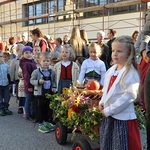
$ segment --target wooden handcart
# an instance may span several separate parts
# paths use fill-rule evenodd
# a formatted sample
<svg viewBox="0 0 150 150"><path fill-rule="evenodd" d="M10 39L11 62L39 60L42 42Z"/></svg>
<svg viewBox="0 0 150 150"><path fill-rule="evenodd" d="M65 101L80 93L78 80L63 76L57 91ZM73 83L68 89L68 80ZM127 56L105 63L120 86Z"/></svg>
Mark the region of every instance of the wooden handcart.
<svg viewBox="0 0 150 150"><path fill-rule="evenodd" d="M69 90L70 90L69 94L65 94L66 97L68 97L69 101L79 100L78 98L84 96L82 97L90 99L90 102L87 109L83 110L84 111L91 111L94 109L96 109L98 112L98 105L102 95L102 91L101 90L97 90L95 91L83 89L77 88L72 86ZM69 122L68 120L68 123L64 123L64 121L60 121L63 119L58 117L59 121L56 124L55 130L55 134L56 140L58 144L62 145L66 144L67 138L67 134L73 132L74 128L70 128L70 126L68 126ZM91 146L89 142L84 138L82 138L78 140L75 140L72 146L72 150L92 150ZM98 124L91 126L91 131L94 135L96 137L99 139L99 132L100 122L99 122L96 123ZM82 134L86 134L84 135L89 136L88 133L82 133L84 132L83 128L84 128L83 126L79 124L76 129L75 132L81 133ZM86 112L80 112L81 118L80 118L82 121L82 114ZM93 150L99 150L99 148L94 148ZM66 121L68 118L70 116L67 116ZM70 123L72 120L71 119L70 117ZM102 119L100 118L99 118L99 121ZM68 114L69 113L65 114L68 115ZM57 101L57 98L56 99ZM64 116L65 118L65 115Z"/></svg>

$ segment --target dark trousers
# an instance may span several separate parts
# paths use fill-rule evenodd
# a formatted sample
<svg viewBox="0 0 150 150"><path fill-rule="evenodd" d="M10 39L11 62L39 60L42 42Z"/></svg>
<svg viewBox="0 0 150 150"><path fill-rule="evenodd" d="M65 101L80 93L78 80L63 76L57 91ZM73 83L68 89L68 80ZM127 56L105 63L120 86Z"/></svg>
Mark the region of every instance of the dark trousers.
<svg viewBox="0 0 150 150"><path fill-rule="evenodd" d="M146 124L147 128L146 126L147 138L147 150L150 150L150 67L149 67L146 74L144 85L144 98L146 106L146 114L147 126Z"/></svg>
<svg viewBox="0 0 150 150"><path fill-rule="evenodd" d="M19 80L17 80L15 81L16 87L16 96L18 100L18 88Z"/></svg>
<svg viewBox="0 0 150 150"><path fill-rule="evenodd" d="M0 86L0 109L7 108L9 107L10 93L8 84L7 86Z"/></svg>
<svg viewBox="0 0 150 150"><path fill-rule="evenodd" d="M52 115L52 111L53 113L52 108L51 110L49 106L50 102L50 99L45 98L45 96L41 96L39 97L35 97L36 99L37 105L36 120L37 122L42 123L43 121L47 122L51 119Z"/></svg>

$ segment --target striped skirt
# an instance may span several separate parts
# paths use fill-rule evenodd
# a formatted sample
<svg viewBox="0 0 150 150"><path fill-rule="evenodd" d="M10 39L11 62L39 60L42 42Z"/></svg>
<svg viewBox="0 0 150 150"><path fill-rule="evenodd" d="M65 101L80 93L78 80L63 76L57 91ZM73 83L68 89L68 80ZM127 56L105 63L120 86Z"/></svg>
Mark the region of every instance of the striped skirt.
<svg viewBox="0 0 150 150"><path fill-rule="evenodd" d="M118 120L111 117L104 117L102 121L102 123L100 129L100 150L139 150L143 149L141 147L140 136L136 120L128 120L130 121L122 120Z"/></svg>

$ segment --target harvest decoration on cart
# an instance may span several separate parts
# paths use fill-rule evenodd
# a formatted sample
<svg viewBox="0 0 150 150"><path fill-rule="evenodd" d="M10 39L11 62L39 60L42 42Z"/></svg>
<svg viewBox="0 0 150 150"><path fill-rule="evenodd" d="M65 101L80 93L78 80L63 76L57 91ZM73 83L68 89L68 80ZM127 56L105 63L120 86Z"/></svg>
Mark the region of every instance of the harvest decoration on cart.
<svg viewBox="0 0 150 150"><path fill-rule="evenodd" d="M80 87L70 86L70 88L65 88L63 89L63 93L61 95L57 94L51 95L47 94L47 97L51 99L50 106L50 108L54 110L54 118L58 118L59 121L56 124L55 133L56 139L58 144L65 144L67 140L67 133L73 132L72 137L73 138L74 137L76 132L79 132L89 137L91 139L89 140L94 140L99 142L99 130L102 119L102 115L98 108L98 105L100 100L103 93L102 90L99 90L100 88L96 82L91 81L87 84L86 88ZM146 128L145 112L140 105L135 105L135 110L137 117L138 124L140 129L142 130ZM89 143L86 139L81 139L73 142L73 150L79 149L86 150L91 150L91 147Z"/></svg>
<svg viewBox="0 0 150 150"><path fill-rule="evenodd" d="M100 124L102 117L102 115L98 108L98 104L100 99L102 95L102 91L100 90L87 90L86 88L82 89L83 88L77 88L74 86L70 86L70 88L65 88L63 89L63 93L60 95L57 94L53 95L46 95L52 100L50 103L50 109L51 107L54 111L55 118L58 118L61 123L69 129L72 129L73 136L71 137L74 137L76 131L81 131L83 135L88 135L88 136L91 140L95 140L99 135L99 130Z"/></svg>

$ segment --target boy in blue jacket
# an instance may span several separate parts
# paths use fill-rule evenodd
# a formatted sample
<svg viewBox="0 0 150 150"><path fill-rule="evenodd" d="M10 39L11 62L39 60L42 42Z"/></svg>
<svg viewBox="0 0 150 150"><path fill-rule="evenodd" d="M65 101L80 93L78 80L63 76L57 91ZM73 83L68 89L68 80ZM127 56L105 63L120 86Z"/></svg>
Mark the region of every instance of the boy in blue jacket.
<svg viewBox="0 0 150 150"><path fill-rule="evenodd" d="M0 51L0 116L11 115L12 113L13 112L8 109L9 105L10 95L9 87L10 79L10 69L8 65L7 63L6 65L6 63L2 61L3 53L4 52Z"/></svg>

